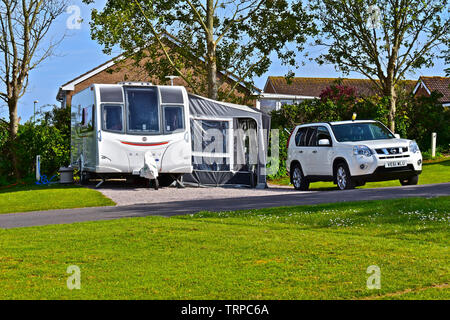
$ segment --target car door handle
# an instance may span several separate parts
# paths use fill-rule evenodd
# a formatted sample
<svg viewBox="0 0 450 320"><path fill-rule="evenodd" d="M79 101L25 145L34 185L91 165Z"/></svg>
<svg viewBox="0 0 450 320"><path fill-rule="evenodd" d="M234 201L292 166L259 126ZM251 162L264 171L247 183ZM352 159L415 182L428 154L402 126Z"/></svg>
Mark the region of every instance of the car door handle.
<svg viewBox="0 0 450 320"><path fill-rule="evenodd" d="M318 151L317 150L313 150L312 153L317 153Z"/></svg>
<svg viewBox="0 0 450 320"><path fill-rule="evenodd" d="M301 150L299 150L298 153L303 153L303 151Z"/></svg>

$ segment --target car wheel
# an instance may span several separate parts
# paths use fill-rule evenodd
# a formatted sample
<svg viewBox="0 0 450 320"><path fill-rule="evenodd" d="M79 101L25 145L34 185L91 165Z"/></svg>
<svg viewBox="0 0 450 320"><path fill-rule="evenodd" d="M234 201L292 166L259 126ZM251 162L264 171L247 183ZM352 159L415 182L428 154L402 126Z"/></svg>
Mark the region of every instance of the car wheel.
<svg viewBox="0 0 450 320"><path fill-rule="evenodd" d="M418 185L419 175L415 175L407 179L401 179L399 180L402 186L411 185Z"/></svg>
<svg viewBox="0 0 450 320"><path fill-rule="evenodd" d="M304 191L308 190L309 186L309 182L305 176L304 176L301 168L300 165L294 165L294 166L291 171L291 181L295 189Z"/></svg>
<svg viewBox="0 0 450 320"><path fill-rule="evenodd" d="M355 184L353 182L348 168L346 164L342 163L341 163L337 165L335 176L335 180L339 189L342 190L346 190L355 188Z"/></svg>

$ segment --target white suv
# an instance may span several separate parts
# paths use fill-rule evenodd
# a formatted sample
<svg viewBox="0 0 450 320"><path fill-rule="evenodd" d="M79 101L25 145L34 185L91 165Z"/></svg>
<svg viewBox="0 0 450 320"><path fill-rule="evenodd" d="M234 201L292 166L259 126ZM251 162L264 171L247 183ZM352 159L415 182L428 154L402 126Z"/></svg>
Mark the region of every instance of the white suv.
<svg viewBox="0 0 450 320"><path fill-rule="evenodd" d="M321 181L332 181L342 190L361 186L368 182L400 179L401 185L414 185L418 183L418 177L422 170L422 156L418 146L415 141L403 139L393 133L381 123L376 121L367 120L365 121L348 121L325 123L316 123L297 126L292 132L288 142L287 170L290 172L291 182L297 190L308 190L310 182Z"/></svg>

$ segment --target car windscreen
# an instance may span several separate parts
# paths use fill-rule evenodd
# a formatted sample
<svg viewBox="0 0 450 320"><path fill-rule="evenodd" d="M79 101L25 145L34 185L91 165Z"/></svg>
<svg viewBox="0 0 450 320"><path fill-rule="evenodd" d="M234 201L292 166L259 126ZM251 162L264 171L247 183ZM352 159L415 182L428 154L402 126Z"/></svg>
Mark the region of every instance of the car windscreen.
<svg viewBox="0 0 450 320"><path fill-rule="evenodd" d="M155 86L150 88L127 88L126 91L127 113L128 117L127 122L127 130L129 133L142 134L154 134L160 132L160 120L157 90Z"/></svg>
<svg viewBox="0 0 450 320"><path fill-rule="evenodd" d="M385 127L381 124L376 122L370 122L366 123L354 123L331 125L332 129L336 139L340 142L350 142L363 141L374 140L395 139L394 135Z"/></svg>

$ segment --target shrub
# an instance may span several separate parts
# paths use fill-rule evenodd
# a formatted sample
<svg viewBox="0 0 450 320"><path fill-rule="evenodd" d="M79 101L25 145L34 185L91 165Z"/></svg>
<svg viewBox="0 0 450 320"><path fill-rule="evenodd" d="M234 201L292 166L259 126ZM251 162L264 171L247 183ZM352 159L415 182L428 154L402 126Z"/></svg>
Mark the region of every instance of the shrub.
<svg viewBox="0 0 450 320"><path fill-rule="evenodd" d="M434 159L432 156L431 150L426 150L428 151L422 151L422 154L423 160L437 160L445 158L443 154L440 151L436 150L436 153Z"/></svg>
<svg viewBox="0 0 450 320"><path fill-rule="evenodd" d="M67 166L70 161L70 108L59 108L55 105L52 111L44 113L42 118L37 124L29 122L19 126L16 149L19 160L20 175L26 179L35 175L35 161L37 155L41 155L41 174L45 175L49 178L57 173L60 166ZM11 159L7 138L7 130L0 125L0 174L3 178L0 182L1 185L13 182Z"/></svg>
<svg viewBox="0 0 450 320"><path fill-rule="evenodd" d="M428 150L431 146L431 134L436 131L437 134L437 146L441 148L444 152L449 150L450 138L450 132L449 128L450 118L450 108L443 107L439 101L441 94L433 91L430 97L420 97L411 101L406 112L408 117L409 127L408 125L406 136L410 139L416 140L422 150Z"/></svg>

